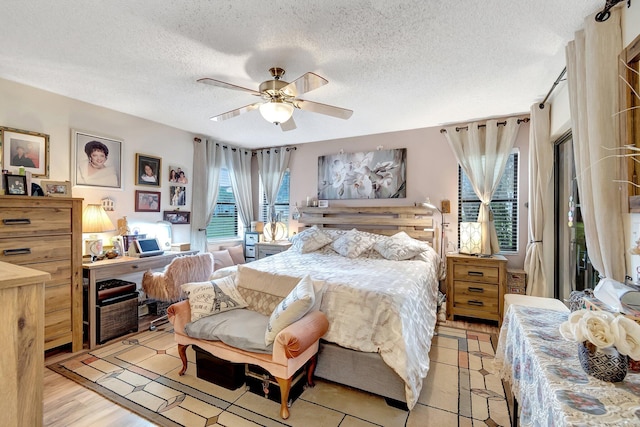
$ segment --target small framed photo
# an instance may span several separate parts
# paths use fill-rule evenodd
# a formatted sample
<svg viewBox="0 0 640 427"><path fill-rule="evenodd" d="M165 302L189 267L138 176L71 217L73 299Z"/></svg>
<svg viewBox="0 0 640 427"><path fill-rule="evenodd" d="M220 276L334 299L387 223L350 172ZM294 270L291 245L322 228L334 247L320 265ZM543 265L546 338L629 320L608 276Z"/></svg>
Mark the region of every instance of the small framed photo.
<svg viewBox="0 0 640 427"><path fill-rule="evenodd" d="M160 212L161 192L152 192L148 191L136 190L135 193L135 212Z"/></svg>
<svg viewBox="0 0 640 427"><path fill-rule="evenodd" d="M27 195L27 185L26 176L20 175L4 174L4 180L6 192L7 195Z"/></svg>
<svg viewBox="0 0 640 427"><path fill-rule="evenodd" d="M328 200L318 200L318 207L323 208L328 208L329 205Z"/></svg>
<svg viewBox="0 0 640 427"><path fill-rule="evenodd" d="M45 178L49 178L49 135L35 132L4 127L0 127L0 144L3 148L2 152L3 164L2 169L10 170L17 173L22 166L26 171L31 172L33 177Z"/></svg>
<svg viewBox="0 0 640 427"><path fill-rule="evenodd" d="M173 224L190 224L190 212L182 211L163 211L163 219Z"/></svg>
<svg viewBox="0 0 640 427"><path fill-rule="evenodd" d="M46 196L59 197L71 197L71 185L69 181L55 181L41 180L41 186Z"/></svg>
<svg viewBox="0 0 640 427"><path fill-rule="evenodd" d="M170 206L186 206L186 187L182 186L170 186Z"/></svg>
<svg viewBox="0 0 640 427"><path fill-rule="evenodd" d="M122 147L123 141L117 139L100 136L87 132L72 129L72 185L77 186L96 187L123 190L121 175L122 167Z"/></svg>
<svg viewBox="0 0 640 427"><path fill-rule="evenodd" d="M185 168L178 166L169 166L168 174L170 183L188 184L188 177Z"/></svg>
<svg viewBox="0 0 640 427"><path fill-rule="evenodd" d="M161 177L161 158L137 153L136 156L136 185L154 186L161 187L160 175Z"/></svg>

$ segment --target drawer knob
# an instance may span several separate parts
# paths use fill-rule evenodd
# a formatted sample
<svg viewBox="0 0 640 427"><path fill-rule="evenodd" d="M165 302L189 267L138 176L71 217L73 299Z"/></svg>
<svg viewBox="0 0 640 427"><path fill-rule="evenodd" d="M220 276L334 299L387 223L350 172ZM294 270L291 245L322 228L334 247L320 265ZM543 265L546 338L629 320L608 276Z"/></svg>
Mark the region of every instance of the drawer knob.
<svg viewBox="0 0 640 427"><path fill-rule="evenodd" d="M470 300L466 302L469 303L467 304L474 306L482 306L484 305L482 301Z"/></svg>
<svg viewBox="0 0 640 427"><path fill-rule="evenodd" d="M31 252L30 248L17 248L15 249L5 249L3 252L5 256L20 255L26 255L31 254Z"/></svg>
<svg viewBox="0 0 640 427"><path fill-rule="evenodd" d="M483 288L475 287L468 287L468 291L474 293L483 293L484 291L484 289Z"/></svg>
<svg viewBox="0 0 640 427"><path fill-rule="evenodd" d="M31 222L29 218L16 218L14 219L3 219L3 224L8 226L13 225L18 225L31 224Z"/></svg>
<svg viewBox="0 0 640 427"><path fill-rule="evenodd" d="M469 271L468 274L470 276L482 277L484 275L483 272L471 271Z"/></svg>

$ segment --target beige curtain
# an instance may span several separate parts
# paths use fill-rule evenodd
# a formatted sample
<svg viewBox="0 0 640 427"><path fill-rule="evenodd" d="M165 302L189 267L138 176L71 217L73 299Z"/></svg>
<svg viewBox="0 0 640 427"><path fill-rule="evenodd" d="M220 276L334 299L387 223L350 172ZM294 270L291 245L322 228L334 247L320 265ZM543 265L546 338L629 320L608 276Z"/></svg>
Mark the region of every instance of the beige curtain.
<svg viewBox="0 0 640 427"><path fill-rule="evenodd" d="M191 243L191 249L203 252L207 252L207 244L206 229L210 221L214 211L218 194L218 184L223 157L222 148L217 142L208 140L202 141L197 137L194 141L194 167L192 184Z"/></svg>
<svg viewBox="0 0 640 427"><path fill-rule="evenodd" d="M585 18L585 30L576 33L575 40L569 43L566 52L576 176L585 231L587 250L592 263L601 276L623 282L625 278L625 249L620 184L613 181L620 179L620 166L617 157L610 157L611 153L608 149L620 147L620 141L617 112L619 108L618 97L618 56L622 49L620 18L620 8L613 8L610 19L601 23L595 21L593 15Z"/></svg>
<svg viewBox="0 0 640 427"><path fill-rule="evenodd" d="M253 220L253 210L251 164L252 152L244 149L227 146L223 151L226 165L228 169L233 192L236 202L240 219L243 223L245 230L250 230L250 225Z"/></svg>
<svg viewBox="0 0 640 427"><path fill-rule="evenodd" d="M545 232L545 227L552 229L554 225L553 220L553 150L550 138L550 107L547 103L542 110L536 102L530 110L529 161L529 204L528 208L529 240L527 247L524 268L527 274L527 294L536 296L553 297L553 283L546 280L552 278L550 272L546 270L544 259L545 251L553 251L553 240L542 238L550 235Z"/></svg>
<svg viewBox="0 0 640 427"><path fill-rule="evenodd" d="M498 125L498 120L488 120L486 124L474 122L465 127L452 127L446 128L445 136L456 157L458 162L468 177L476 194L481 201L477 222L481 222L482 230L482 253L487 255L499 253L500 249L491 210L489 204L499 183L519 130L518 118L510 118L503 121L506 125Z"/></svg>
<svg viewBox="0 0 640 427"><path fill-rule="evenodd" d="M264 189L266 201L269 207L268 216L267 220L276 220L272 217L275 213L275 209L274 205L282 180L287 169L288 168L292 149L288 147L279 147L260 150L256 152L259 170L259 175Z"/></svg>

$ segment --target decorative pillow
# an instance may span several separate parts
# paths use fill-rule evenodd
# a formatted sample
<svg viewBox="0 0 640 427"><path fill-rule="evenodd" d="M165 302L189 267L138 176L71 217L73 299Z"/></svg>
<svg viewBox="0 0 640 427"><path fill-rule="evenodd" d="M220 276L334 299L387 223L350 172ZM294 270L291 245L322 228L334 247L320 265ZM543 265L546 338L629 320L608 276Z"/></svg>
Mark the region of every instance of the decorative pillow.
<svg viewBox="0 0 640 427"><path fill-rule="evenodd" d="M237 266L236 283L239 291L247 303L250 310L256 311L269 317L276 307L291 291L300 282L300 277L296 277L270 273L257 270L250 267L250 264Z"/></svg>
<svg viewBox="0 0 640 427"><path fill-rule="evenodd" d="M429 245L425 243L412 238L403 231L388 238L379 240L374 246L374 249L380 253L385 259L398 261L401 260L406 260L414 257L420 253L429 249Z"/></svg>
<svg viewBox="0 0 640 427"><path fill-rule="evenodd" d="M234 246L227 248L227 249L232 259L234 264L244 264L246 261L244 255L244 250L243 245L236 245L238 246Z"/></svg>
<svg viewBox="0 0 640 427"><path fill-rule="evenodd" d="M356 258L374 246L375 241L369 233L362 233L354 228L333 242L331 246L336 252L345 257L350 258Z"/></svg>
<svg viewBox="0 0 640 427"><path fill-rule="evenodd" d="M265 344L268 345L272 343L279 332L304 316L314 306L315 300L315 295L313 283L309 275L306 275L275 309L271 315L265 333Z"/></svg>
<svg viewBox="0 0 640 427"><path fill-rule="evenodd" d="M211 252L214 258L214 271L218 270L218 269L235 265L235 264L228 250L224 249L226 250L212 251Z"/></svg>
<svg viewBox="0 0 640 427"><path fill-rule="evenodd" d="M189 283L181 285L181 289L188 298L191 311L191 322L195 321L203 317L239 308L245 308L247 304L238 291L236 287L234 277L230 276L213 281L205 282Z"/></svg>
<svg viewBox="0 0 640 427"><path fill-rule="evenodd" d="M292 245L291 249L303 254L315 251L332 242L332 239L315 225L310 228L304 230L291 238Z"/></svg>

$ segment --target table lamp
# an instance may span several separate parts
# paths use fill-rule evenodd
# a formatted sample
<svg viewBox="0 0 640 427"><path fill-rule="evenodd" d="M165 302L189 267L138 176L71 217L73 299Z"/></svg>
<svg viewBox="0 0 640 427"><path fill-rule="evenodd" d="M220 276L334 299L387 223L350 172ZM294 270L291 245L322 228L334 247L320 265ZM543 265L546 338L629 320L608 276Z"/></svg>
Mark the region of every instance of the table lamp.
<svg viewBox="0 0 640 427"><path fill-rule="evenodd" d="M460 222L460 247L459 252L463 254L476 255L480 255L482 252L482 230L480 222Z"/></svg>
<svg viewBox="0 0 640 427"><path fill-rule="evenodd" d="M92 233L86 241L85 239L85 252L91 256L92 262L97 257L102 255L103 247L102 239L99 239L96 233L101 233L115 230L116 228L100 204L90 204L85 207L82 216L82 233Z"/></svg>

